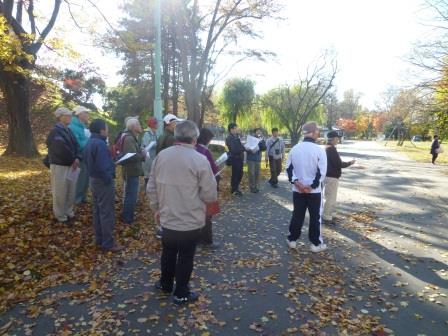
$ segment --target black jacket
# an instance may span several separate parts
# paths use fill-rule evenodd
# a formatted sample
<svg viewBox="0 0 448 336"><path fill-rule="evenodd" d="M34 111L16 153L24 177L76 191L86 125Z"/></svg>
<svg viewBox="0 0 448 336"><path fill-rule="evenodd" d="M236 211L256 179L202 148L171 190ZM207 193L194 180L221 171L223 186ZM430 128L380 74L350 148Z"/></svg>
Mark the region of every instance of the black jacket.
<svg viewBox="0 0 448 336"><path fill-rule="evenodd" d="M430 154L436 154L436 149L438 149L440 147L440 143L439 145L438 139L434 139L432 143L431 148Z"/></svg>
<svg viewBox="0 0 448 336"><path fill-rule="evenodd" d="M335 146L331 145L327 145L326 147L327 161L327 172L326 176L329 177L335 178L339 178L341 177L342 169L347 167L351 165L351 163L349 162L343 162L340 157L339 153L337 151Z"/></svg>
<svg viewBox="0 0 448 336"><path fill-rule="evenodd" d="M229 135L226 139L226 145L229 150L231 160L244 160L244 155L245 149L241 142L241 141L239 137L235 135L229 134Z"/></svg>
<svg viewBox="0 0 448 336"><path fill-rule="evenodd" d="M61 123L57 123L53 129L50 132L47 138L46 143L48 150L48 155L50 164L53 164L65 166L71 166L76 159L80 159L79 147L77 142L72 132L69 128L64 127Z"/></svg>

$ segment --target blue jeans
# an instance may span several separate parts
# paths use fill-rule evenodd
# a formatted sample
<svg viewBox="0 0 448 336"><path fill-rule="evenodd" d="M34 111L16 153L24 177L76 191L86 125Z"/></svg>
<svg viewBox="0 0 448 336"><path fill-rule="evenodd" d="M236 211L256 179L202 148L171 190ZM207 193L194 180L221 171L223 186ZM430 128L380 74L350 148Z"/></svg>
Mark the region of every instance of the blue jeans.
<svg viewBox="0 0 448 336"><path fill-rule="evenodd" d="M123 221L128 224L132 224L134 221L134 216L135 206L137 201L139 186L139 176L127 177L125 180L125 192L122 216L121 216Z"/></svg>
<svg viewBox="0 0 448 336"><path fill-rule="evenodd" d="M114 246L113 231L115 223L115 184L114 180L109 184L105 184L102 179L96 178L91 178L90 183L93 201L93 221L95 234L96 244L104 249L110 249Z"/></svg>
<svg viewBox="0 0 448 336"><path fill-rule="evenodd" d="M80 172L77 180L76 187L75 202L76 204L85 203L86 201L86 195L89 185L89 177L86 165L84 161L80 161Z"/></svg>

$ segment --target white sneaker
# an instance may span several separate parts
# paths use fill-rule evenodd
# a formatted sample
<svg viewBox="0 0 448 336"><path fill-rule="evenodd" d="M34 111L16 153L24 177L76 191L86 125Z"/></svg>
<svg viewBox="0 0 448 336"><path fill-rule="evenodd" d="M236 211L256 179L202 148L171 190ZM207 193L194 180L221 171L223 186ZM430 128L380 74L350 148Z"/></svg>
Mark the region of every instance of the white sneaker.
<svg viewBox="0 0 448 336"><path fill-rule="evenodd" d="M295 241L291 241L288 239L287 238L287 243L290 249L296 249L297 247L297 242Z"/></svg>
<svg viewBox="0 0 448 336"><path fill-rule="evenodd" d="M310 247L311 252L317 253L320 252L325 251L327 249L327 245L322 243L323 244L321 244L317 246L316 246L313 244L311 244L311 249Z"/></svg>

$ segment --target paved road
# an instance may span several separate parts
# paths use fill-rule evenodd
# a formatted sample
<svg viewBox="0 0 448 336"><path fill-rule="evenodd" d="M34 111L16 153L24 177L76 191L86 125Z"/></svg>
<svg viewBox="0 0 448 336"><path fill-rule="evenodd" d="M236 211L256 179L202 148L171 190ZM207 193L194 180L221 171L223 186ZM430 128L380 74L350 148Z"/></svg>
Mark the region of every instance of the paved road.
<svg viewBox="0 0 448 336"><path fill-rule="evenodd" d="M216 237L223 247L215 252L199 250L193 284L202 295L201 302L189 307L177 308L165 297L153 290L152 284L158 277L158 253L140 253L111 264L100 265L98 271L98 287L75 285L66 285L44 292L34 304L42 308L38 318L27 317L32 311L29 304L21 304L0 317L0 326L15 318L9 334L69 334L74 330L86 334L93 330L115 335L279 335L286 334L323 335L343 334L350 335L365 334L386 335L448 335L448 240L448 181L447 168L415 163L377 144L368 142L348 142L338 147L345 160L357 159L357 165L344 171L339 194L341 222L338 226L324 229L324 236L331 249L317 256L310 253L305 229L298 251L288 251L285 242L291 208L291 194L289 185L283 176L280 189L272 189L266 185L260 195L246 194L243 198L230 201L216 221Z"/></svg>

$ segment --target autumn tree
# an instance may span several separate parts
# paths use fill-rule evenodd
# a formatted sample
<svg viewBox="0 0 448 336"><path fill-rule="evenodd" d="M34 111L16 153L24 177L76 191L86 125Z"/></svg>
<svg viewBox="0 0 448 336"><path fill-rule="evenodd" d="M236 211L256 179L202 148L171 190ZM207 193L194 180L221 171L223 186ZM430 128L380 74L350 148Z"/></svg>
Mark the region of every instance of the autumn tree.
<svg viewBox="0 0 448 336"><path fill-rule="evenodd" d="M434 131L440 133L442 136L448 134L448 105L446 105L448 93L447 87L448 79L447 75L448 71L448 0L426 0L424 11L432 16L431 21L426 24L431 27L431 36L416 42L413 53L409 57L409 62L418 69L417 75L421 80L418 87L423 98L431 97L425 101L426 107L426 111L432 118L432 126Z"/></svg>
<svg viewBox="0 0 448 336"><path fill-rule="evenodd" d="M185 102L188 114L188 118L200 124L203 119L201 105L204 91L209 85L210 76L220 56L226 52L241 57L256 57L263 60L264 53L257 50L231 50L231 46L237 46L237 41L244 37L257 38L261 35L254 29L254 22L271 17L278 11L279 7L274 0L218 0L205 4L197 0L172 0L170 4L176 23L176 41L179 51Z"/></svg>
<svg viewBox="0 0 448 336"><path fill-rule="evenodd" d="M383 132L384 130L385 125L387 121L387 114L384 112L377 112L379 113L375 113L372 118L372 125L373 129L377 134Z"/></svg>
<svg viewBox="0 0 448 336"><path fill-rule="evenodd" d="M299 80L297 84L291 85L284 85L265 94L263 98L263 103L266 108L266 112L268 117L274 120L287 129L291 137L292 144L296 144L299 140L301 135L301 127L320 106L323 102L324 98L333 85L337 70L337 66L334 59L328 60L327 56L323 56L307 69L305 76L299 76Z"/></svg>
<svg viewBox="0 0 448 336"><path fill-rule="evenodd" d="M30 111L30 75L34 67L38 53L56 21L62 0L54 0L52 14L41 28L35 13L34 0L23 1L1 0L0 5L0 87L5 97L9 131L8 145L5 154L25 156L34 156L38 154L31 127L29 115Z"/></svg>
<svg viewBox="0 0 448 336"><path fill-rule="evenodd" d="M355 120L356 126L356 131L361 137L369 139L370 135L369 129L370 131L371 127L371 116L367 113L363 112L365 113L360 113L356 116Z"/></svg>
<svg viewBox="0 0 448 336"><path fill-rule="evenodd" d="M355 120L351 119L347 119L341 118L337 120L336 125L341 129L348 135L353 135L357 130L357 126Z"/></svg>

